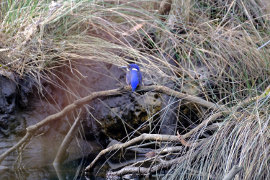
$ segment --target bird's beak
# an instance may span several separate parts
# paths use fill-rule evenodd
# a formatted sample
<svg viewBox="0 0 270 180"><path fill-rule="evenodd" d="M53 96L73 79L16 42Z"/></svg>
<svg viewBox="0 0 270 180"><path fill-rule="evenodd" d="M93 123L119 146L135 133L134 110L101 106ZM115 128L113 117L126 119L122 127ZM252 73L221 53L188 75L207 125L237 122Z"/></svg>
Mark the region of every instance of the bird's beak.
<svg viewBox="0 0 270 180"><path fill-rule="evenodd" d="M118 68L129 68L126 66L121 66Z"/></svg>

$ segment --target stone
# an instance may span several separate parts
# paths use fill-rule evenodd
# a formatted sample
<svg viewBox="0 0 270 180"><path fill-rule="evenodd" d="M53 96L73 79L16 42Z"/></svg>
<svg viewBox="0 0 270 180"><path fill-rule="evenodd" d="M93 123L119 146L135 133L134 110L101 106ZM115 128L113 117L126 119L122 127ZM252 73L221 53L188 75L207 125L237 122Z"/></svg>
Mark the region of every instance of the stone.
<svg viewBox="0 0 270 180"><path fill-rule="evenodd" d="M33 89L34 84L30 77L20 78L16 78L16 75L11 73L11 72L6 71L8 72L2 73L5 71L1 70L0 77L0 135L8 136L12 133L16 133L16 128L19 127L21 122L16 118L16 114L17 110L28 107L28 100L29 96L32 92L32 87Z"/></svg>

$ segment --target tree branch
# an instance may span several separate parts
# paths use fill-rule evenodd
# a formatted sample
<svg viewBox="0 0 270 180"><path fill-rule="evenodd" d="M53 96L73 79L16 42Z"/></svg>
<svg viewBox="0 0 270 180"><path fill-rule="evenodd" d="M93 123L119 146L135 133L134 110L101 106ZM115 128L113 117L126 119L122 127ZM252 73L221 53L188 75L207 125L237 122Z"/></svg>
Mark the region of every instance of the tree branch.
<svg viewBox="0 0 270 180"><path fill-rule="evenodd" d="M166 168L170 167L175 164L179 163L185 159L185 158L181 157L183 156L167 161L163 161L163 162L153 166L152 168L143 167L139 167L129 166L123 168L118 171L114 172L109 172L107 173L107 177L113 176L112 177L125 175L126 174L135 173L142 174L146 175L152 172L155 172L162 169L162 168Z"/></svg>
<svg viewBox="0 0 270 180"><path fill-rule="evenodd" d="M27 141L27 139L32 137L37 130L42 127L53 121L61 118L68 114L74 110L88 103L92 100L100 97L107 96L117 95L128 91L131 91L131 88L127 86L123 88L121 88L97 92L95 92L90 95L83 98L77 100L67 106L61 111L57 113L47 116L46 118L39 122L26 128L26 135L16 144L2 154L0 156L0 162L2 162L5 158L7 156L14 151L20 147L23 143Z"/></svg>
<svg viewBox="0 0 270 180"><path fill-rule="evenodd" d="M81 110L80 110L78 115L76 119L71 127L69 131L65 137L59 148L56 156L54 160L53 165L57 165L63 162L63 158L66 153L66 151L70 143L75 135L75 133L76 133L80 122L80 118Z"/></svg>
<svg viewBox="0 0 270 180"><path fill-rule="evenodd" d="M162 86L155 85L151 86L145 86L139 89L141 91L152 91L167 94L167 95L179 98L189 102L197 104L210 109L215 110L224 110L224 112L227 108L223 105L218 105L218 104L207 101L199 97L190 95L188 94L182 93L171 89L165 86Z"/></svg>
<svg viewBox="0 0 270 180"><path fill-rule="evenodd" d="M47 116L46 118L39 122L26 128L27 131L26 134L19 142L2 154L0 156L0 162L2 162L5 158L7 156L18 148L29 138L31 138L38 129L46 125L55 120L57 120L65 116L76 109L79 108L88 103L92 100L101 97L117 95L132 91L131 90L130 86L126 86L121 88L115 89L96 92L94 92L91 94L87 96L80 99L76 100L71 104L67 105L63 110L57 113ZM155 85L151 85L153 86L143 86L139 88L139 91L151 91L163 93L172 96L183 99L184 100L193 103L195 103L204 107L215 110L222 110L226 109L225 106L221 106L217 104L207 101L199 97L194 96L178 92L167 87L163 86ZM174 138L178 139L177 137Z"/></svg>

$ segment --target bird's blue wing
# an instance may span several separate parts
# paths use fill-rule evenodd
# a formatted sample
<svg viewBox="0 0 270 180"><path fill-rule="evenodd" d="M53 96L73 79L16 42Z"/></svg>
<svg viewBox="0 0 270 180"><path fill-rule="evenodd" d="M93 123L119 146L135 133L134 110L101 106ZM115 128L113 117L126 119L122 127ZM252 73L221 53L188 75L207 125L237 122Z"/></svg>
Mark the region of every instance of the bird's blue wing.
<svg viewBox="0 0 270 180"><path fill-rule="evenodd" d="M136 87L139 85L140 81L139 79L139 75L138 71L136 71L132 70L131 72L130 70L130 82L132 89L132 91L135 91Z"/></svg>

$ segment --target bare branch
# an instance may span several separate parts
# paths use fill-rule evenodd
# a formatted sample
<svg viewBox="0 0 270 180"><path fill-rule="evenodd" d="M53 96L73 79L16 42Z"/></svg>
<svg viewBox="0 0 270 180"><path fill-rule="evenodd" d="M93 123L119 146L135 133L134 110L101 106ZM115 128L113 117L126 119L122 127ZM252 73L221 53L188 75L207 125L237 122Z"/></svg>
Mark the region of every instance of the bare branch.
<svg viewBox="0 0 270 180"><path fill-rule="evenodd" d="M80 110L78 115L76 119L71 127L69 131L65 137L63 141L60 146L54 161L53 164L54 165L55 165L59 164L63 162L63 158L70 143L75 135L75 133L76 133L80 122L80 118L81 110Z"/></svg>
<svg viewBox="0 0 270 180"><path fill-rule="evenodd" d="M185 159L186 158L180 157L167 161L163 161L157 165L153 166L152 168L140 167L129 166L125 167L118 171L114 172L109 172L107 173L107 177L114 176L120 176L131 173L135 173L142 174L146 175L152 172L155 172L162 169L162 168L166 168L170 167L175 164L179 163Z"/></svg>
<svg viewBox="0 0 270 180"><path fill-rule="evenodd" d="M199 97L190 95L188 94L182 93L171 89L165 86L160 86L155 85L151 86L145 86L139 89L139 90L144 91L153 91L163 93L168 95L171 96L179 98L189 102L197 104L210 109L217 110L222 110L224 111L229 108L224 107L226 106L216 104L205 100Z"/></svg>
<svg viewBox="0 0 270 180"><path fill-rule="evenodd" d="M179 139L179 140L183 146L188 147L192 146L190 145L192 144L186 141L185 140L180 134L177 130L177 136Z"/></svg>
<svg viewBox="0 0 270 180"><path fill-rule="evenodd" d="M24 143L28 141L28 138L29 140L32 136L33 131L31 132L29 132L27 131L26 135L16 144L10 148L2 154L1 154L0 158L0 162L1 162L5 159L4 158L17 149L19 149Z"/></svg>
<svg viewBox="0 0 270 180"><path fill-rule="evenodd" d="M94 92L91 94L75 101L71 104L67 105L63 110L59 112L46 117L46 118L39 122L26 128L27 131L26 134L19 142L2 154L0 156L0 162L2 162L4 158L21 146L27 139L31 138L38 129L46 125L55 120L57 120L65 116L74 110L88 103L92 100L100 97L117 95L122 94L126 92L130 92L131 90L132 89L128 86L124 86L126 87L116 89ZM167 94L167 95L176 97L202 106L205 107L215 110L225 109L225 107L221 106L198 97L182 93L176 91L164 86L153 85L151 86L143 86L138 90L145 91L153 91ZM174 138L178 139L177 137Z"/></svg>
<svg viewBox="0 0 270 180"><path fill-rule="evenodd" d="M224 114L229 113L229 111L221 111L223 112L218 112L212 115L205 120L195 128L189 131L189 132L182 136L182 138L186 138L191 136L193 133L198 132L198 130L204 127L211 122L212 122L223 115Z"/></svg>
<svg viewBox="0 0 270 180"><path fill-rule="evenodd" d="M77 100L67 106L61 111L59 112L46 117L46 118L39 122L26 128L27 131L25 136L16 144L9 149L0 156L0 162L2 162L6 156L7 156L12 152L19 148L25 142L34 135L35 132L40 128L55 120L57 120L63 117L71 112L76 109L88 103L93 99L105 96L110 96L120 94L132 90L128 87L124 87L124 88L115 89L111 90L96 92L95 92L90 95L83 98Z"/></svg>

